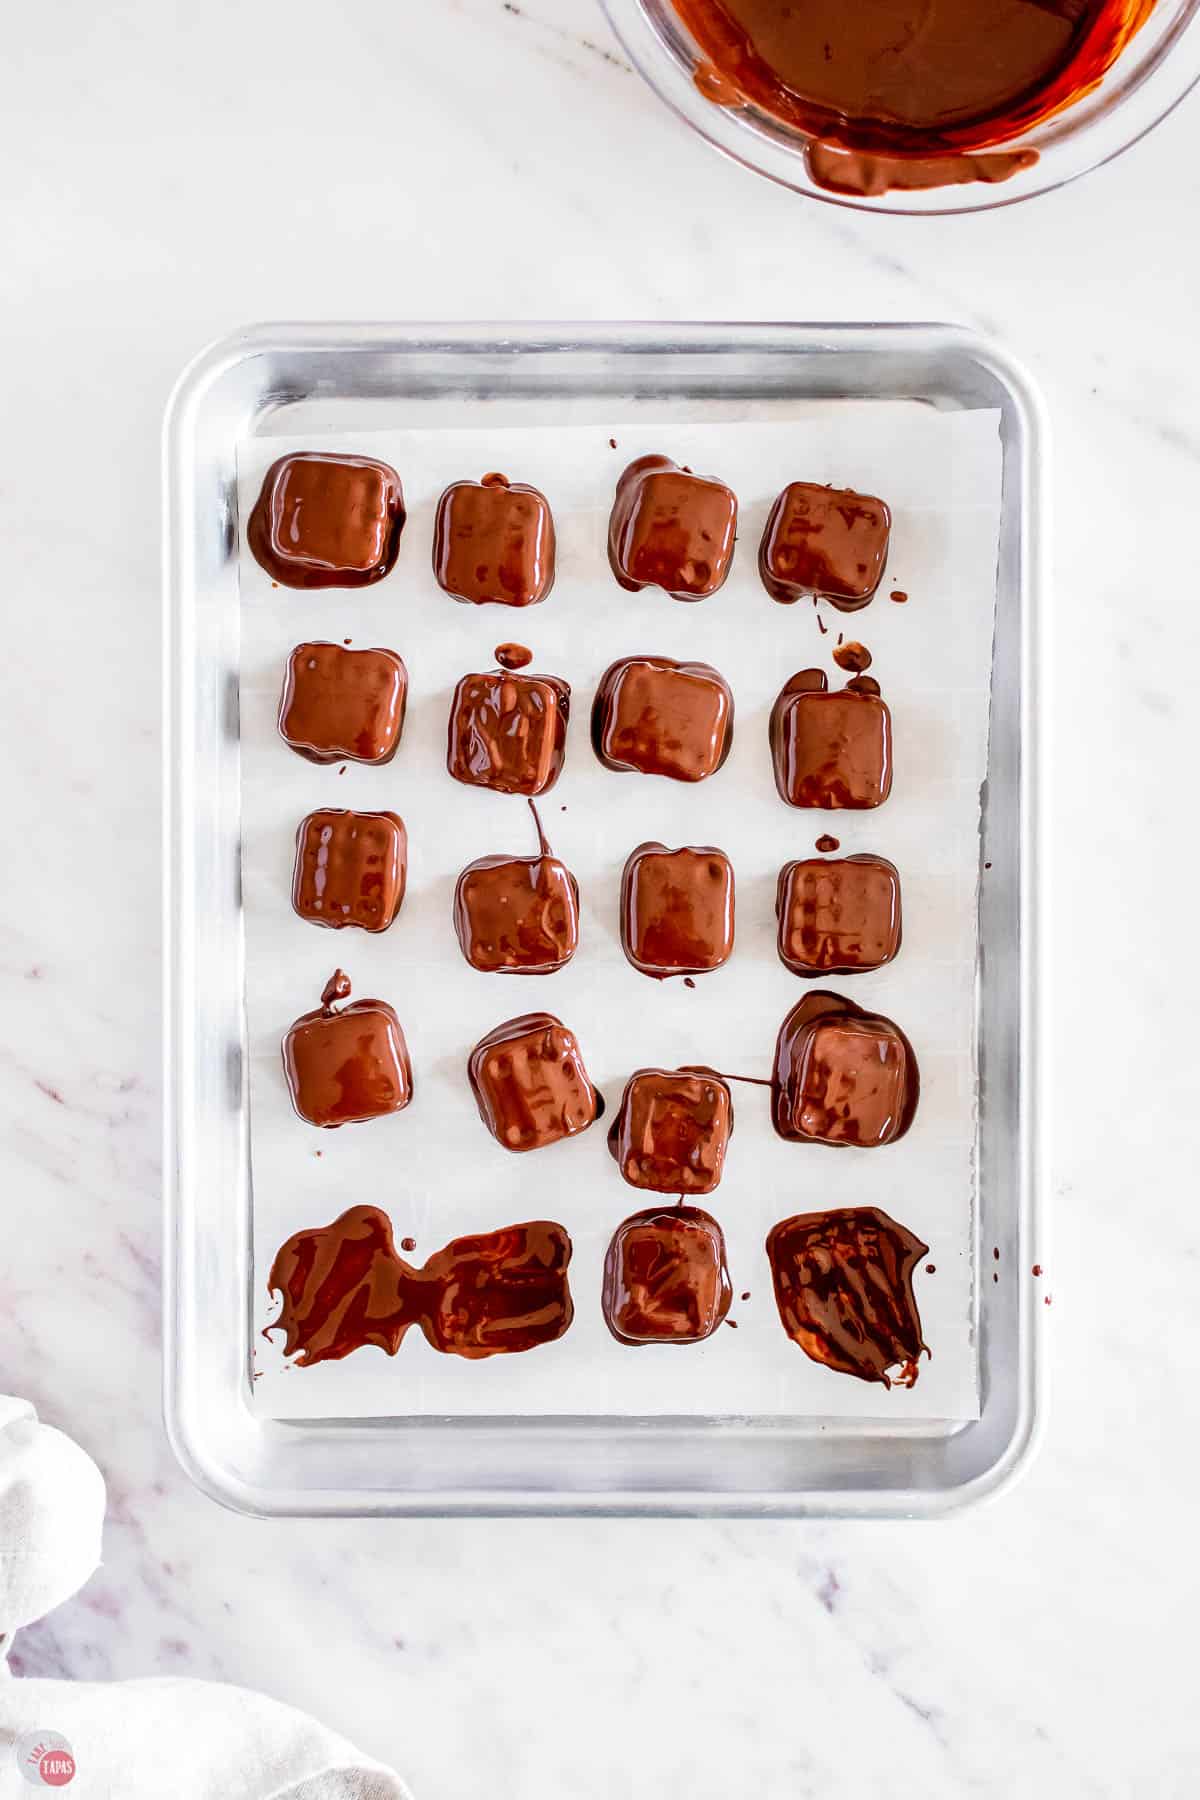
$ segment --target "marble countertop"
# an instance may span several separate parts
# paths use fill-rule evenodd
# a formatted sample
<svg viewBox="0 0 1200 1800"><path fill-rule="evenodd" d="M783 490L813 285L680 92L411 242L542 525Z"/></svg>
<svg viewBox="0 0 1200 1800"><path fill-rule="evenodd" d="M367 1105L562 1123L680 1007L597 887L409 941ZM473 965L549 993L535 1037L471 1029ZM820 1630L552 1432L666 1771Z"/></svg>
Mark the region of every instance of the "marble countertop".
<svg viewBox="0 0 1200 1800"><path fill-rule="evenodd" d="M1199 100L1085 183L1026 206L963 219L896 221L803 202L722 162L675 123L624 63L593 0L366 0L341 10L302 0L176 8L134 0L103 12L72 1L24 11L0 70L5 378L0 451L0 558L7 629L0 679L9 862L0 1037L0 1140L6 1213L3 1388L25 1395L97 1456L111 1492L104 1566L78 1598L17 1639L16 1672L99 1678L178 1672L251 1684L316 1713L406 1774L421 1800L685 1795L872 1796L899 1781L926 1796L1184 1796L1200 1785L1191 1637L1197 1602L1195 1393L1189 1346L1200 1246L1193 1122L1197 1085L1195 701L1200 619L1189 552L1200 489L1200 367L1195 354ZM189 1487L166 1447L159 1412L159 420L174 375L202 343L258 317L570 317L955 319L996 334L1026 361L1045 391L1054 427L1052 934L1046 962L1058 1013L1048 1099L1057 1141L1048 1283L1052 1413L1040 1460L996 1505L942 1525L780 1525L608 1522L260 1523L226 1514Z"/></svg>

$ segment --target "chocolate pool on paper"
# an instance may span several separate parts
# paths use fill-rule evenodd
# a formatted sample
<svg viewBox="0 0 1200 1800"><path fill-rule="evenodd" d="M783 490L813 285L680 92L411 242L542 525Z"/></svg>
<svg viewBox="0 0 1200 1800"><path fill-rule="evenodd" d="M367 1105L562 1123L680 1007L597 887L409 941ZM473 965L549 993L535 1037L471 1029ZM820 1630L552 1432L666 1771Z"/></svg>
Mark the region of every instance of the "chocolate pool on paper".
<svg viewBox="0 0 1200 1800"><path fill-rule="evenodd" d="M717 1075L699 1069L641 1069L630 1077L608 1135L608 1145L625 1181L636 1188L680 1196L709 1194L719 1185L734 1121L730 1086Z"/></svg>
<svg viewBox="0 0 1200 1800"><path fill-rule="evenodd" d="M461 783L532 798L551 789L563 768L571 691L568 682L556 677L497 670L464 676L457 685L451 707L448 731L447 766L450 774Z"/></svg>
<svg viewBox="0 0 1200 1800"><path fill-rule="evenodd" d="M890 542L891 514L887 504L879 498L798 481L785 488L773 506L760 544L759 565L762 581L774 600L790 604L810 595L826 599L839 610L849 612L868 605L882 581Z"/></svg>
<svg viewBox="0 0 1200 1800"><path fill-rule="evenodd" d="M769 735L777 790L786 804L800 808L863 810L878 807L889 797L892 783L892 736L890 711L871 676L858 675L841 690L830 692L824 671L810 668L793 675L778 696L770 716Z"/></svg>
<svg viewBox="0 0 1200 1800"><path fill-rule="evenodd" d="M784 1139L873 1149L899 1140L910 1127L919 1101L919 1070L911 1043L894 1022L834 993L816 989L788 1013L778 1035L772 1086L772 1118L777 1133Z"/></svg>
<svg viewBox="0 0 1200 1800"><path fill-rule="evenodd" d="M551 851L532 799L529 803L539 840L539 854L531 857L491 856L472 861L459 875L454 898L454 924L460 948L470 965L483 973L550 974L563 967L576 952L579 934L579 889L574 876Z"/></svg>
<svg viewBox="0 0 1200 1800"><path fill-rule="evenodd" d="M863 1207L810 1213L783 1220L770 1231L766 1245L780 1319L786 1333L812 1359L837 1372L884 1385L911 1387L917 1382L920 1356L927 1352L912 1284L915 1267L929 1249L918 1237L875 1207Z"/></svg>
<svg viewBox="0 0 1200 1800"><path fill-rule="evenodd" d="M653 656L633 656L613 663L601 678L593 704L591 730L595 755L608 769L662 776L679 781L698 782L715 773L726 761L733 742L734 704L729 682L710 665Z"/></svg>
<svg viewBox="0 0 1200 1800"><path fill-rule="evenodd" d="M268 470L248 524L247 539L253 556L273 580L291 588L362 587L382 579L394 567L406 515L400 478L389 465L367 457L325 453L294 453L278 459Z"/></svg>
<svg viewBox="0 0 1200 1800"><path fill-rule="evenodd" d="M369 1344L395 1355L408 1330L416 1325L434 1350L471 1359L528 1351L560 1338L572 1323L573 1307L567 1276L572 1244L562 1225L538 1220L455 1240L415 1268L395 1252L391 1221L381 1209L362 1204L347 1211L330 1226L297 1232L277 1252L268 1280L269 1290L282 1296L282 1311L264 1335L280 1330L285 1334L285 1353L303 1366L342 1358Z"/></svg>
<svg viewBox="0 0 1200 1800"><path fill-rule="evenodd" d="M725 852L710 846L670 849L658 842L646 842L632 852L623 870L620 905L621 941L627 960L643 974L657 978L705 973L722 966L731 956L734 943L735 913L734 871Z"/></svg>
<svg viewBox="0 0 1200 1800"><path fill-rule="evenodd" d="M520 483L510 483L502 474L488 474L479 482L458 482L445 489L438 504L433 552L433 571L441 589L463 603L524 607L543 602L552 589L555 572L555 531L549 503L539 489Z"/></svg>
<svg viewBox="0 0 1200 1800"><path fill-rule="evenodd" d="M846 974L874 970L890 962L900 949L902 925L900 875L889 859L863 854L835 860L821 857L788 862L780 872L777 887L778 952L782 962L794 973L806 977L837 973Z"/></svg>
<svg viewBox="0 0 1200 1800"><path fill-rule="evenodd" d="M516 1154L534 1151L585 1131L604 1112L603 1100L589 1079L575 1035L552 1013L531 1013L502 1023L476 1044L468 1060L468 1076L481 1118L498 1143Z"/></svg>
<svg viewBox="0 0 1200 1800"><path fill-rule="evenodd" d="M387 1002L365 998L343 1006L352 991L349 977L339 968L322 991L320 1008L299 1017L285 1034L282 1047L284 1071L294 1110L308 1124L327 1129L363 1122L403 1110L413 1098L413 1077L407 1045L397 1014Z"/></svg>
<svg viewBox="0 0 1200 1800"><path fill-rule="evenodd" d="M349 760L378 765L390 762L399 746L405 715L409 679L404 662L395 651L380 648L356 650L337 644L320 641L296 645L288 659L278 717L278 731L288 746L313 763L324 764Z"/></svg>
<svg viewBox="0 0 1200 1800"><path fill-rule="evenodd" d="M320 926L336 929L355 927L378 934L393 923L404 899L407 871L407 836L403 820L395 813L323 809L307 815L298 828L292 904L300 916Z"/></svg>
<svg viewBox="0 0 1200 1800"><path fill-rule="evenodd" d="M737 500L731 489L719 481L699 476L662 455L646 455L629 464L618 482L609 525L609 561L616 580L630 592L657 585L679 601L697 601L710 596L724 584L732 559L737 527Z"/></svg>
<svg viewBox="0 0 1200 1800"><path fill-rule="evenodd" d="M733 1297L723 1233L719 1222L700 1208L683 1205L670 1208L653 1208L632 1215L617 1228L606 1253L602 1300L604 1318L612 1335L626 1345L672 1344L679 1345L704 1341L716 1331L727 1315Z"/></svg>

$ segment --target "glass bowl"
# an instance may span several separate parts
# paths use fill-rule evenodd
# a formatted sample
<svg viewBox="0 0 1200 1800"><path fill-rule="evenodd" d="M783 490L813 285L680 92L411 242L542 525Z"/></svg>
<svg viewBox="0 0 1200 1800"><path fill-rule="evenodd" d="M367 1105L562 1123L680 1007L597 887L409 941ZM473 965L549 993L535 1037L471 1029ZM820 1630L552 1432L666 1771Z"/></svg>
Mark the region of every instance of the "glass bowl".
<svg viewBox="0 0 1200 1800"><path fill-rule="evenodd" d="M725 107L705 97L694 80L700 60L695 46L668 0L601 0L609 21L636 69L680 118L730 158L804 195L866 211L902 214L942 214L977 211L1010 204L1050 191L1106 162L1142 137L1180 102L1200 76L1200 0L1159 0L1145 23L1120 54L1099 85L1054 116L989 149L1034 149L1038 161L1000 183L973 182L965 185L861 195L836 192L817 184L808 171L805 136L749 102Z"/></svg>

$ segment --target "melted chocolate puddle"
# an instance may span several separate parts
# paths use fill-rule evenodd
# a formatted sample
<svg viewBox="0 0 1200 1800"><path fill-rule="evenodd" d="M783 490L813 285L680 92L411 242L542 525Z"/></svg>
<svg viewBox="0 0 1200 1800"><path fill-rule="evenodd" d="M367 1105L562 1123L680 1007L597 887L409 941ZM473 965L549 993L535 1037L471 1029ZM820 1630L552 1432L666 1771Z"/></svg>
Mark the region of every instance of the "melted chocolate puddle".
<svg viewBox="0 0 1200 1800"><path fill-rule="evenodd" d="M300 1367L341 1358L370 1343L394 1356L408 1330L416 1324L434 1350L471 1359L525 1351L557 1339L571 1326L573 1308L567 1277L572 1244L563 1226L542 1220L508 1226L492 1233L456 1239L415 1269L396 1253L389 1216L374 1206L355 1206L327 1227L298 1232L281 1247L270 1270L268 1288L283 1295L281 1314L262 1334L284 1331L286 1355L296 1355Z"/></svg>
<svg viewBox="0 0 1200 1800"><path fill-rule="evenodd" d="M789 1337L815 1362L866 1381L912 1387L917 1381L921 1354L928 1354L913 1289L913 1272L929 1247L878 1208L864 1207L798 1215L778 1223L768 1235L767 1250L781 1322Z"/></svg>

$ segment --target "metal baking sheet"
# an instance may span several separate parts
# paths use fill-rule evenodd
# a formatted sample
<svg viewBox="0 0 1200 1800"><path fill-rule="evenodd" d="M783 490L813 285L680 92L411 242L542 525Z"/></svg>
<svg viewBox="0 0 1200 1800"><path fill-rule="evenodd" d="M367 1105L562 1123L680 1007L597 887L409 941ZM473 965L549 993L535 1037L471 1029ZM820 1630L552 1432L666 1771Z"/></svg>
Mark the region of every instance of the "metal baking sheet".
<svg viewBox="0 0 1200 1800"><path fill-rule="evenodd" d="M440 1511L905 1512L940 1509L995 1484L1029 1441L1035 1407L1035 1296L1019 1274L1029 1268L1037 1145L1033 1127L1032 867L1034 831L1029 694L1036 574L1037 407L1021 377L975 340L945 328L637 327L535 329L499 339L473 329L349 328L264 329L209 353L181 382L168 423L168 608L175 639L170 650L173 953L174 1179L169 1199L168 1417L176 1447L204 1485L232 1503L260 1511ZM981 1070L978 1231L1005 1277L976 1294L981 1417L939 1422L879 1410L875 1418L586 1416L264 1419L250 1401L250 1181L246 1116L247 1037L243 1011L238 683L241 666L233 452L239 438L405 427L599 426L617 418L675 421L763 416L783 423L817 399L918 399L946 409L1000 409L1004 470L991 745L981 858L993 866L981 895L978 1042ZM232 877L226 893L204 891L223 866ZM494 1000L497 1019L527 1004Z"/></svg>

